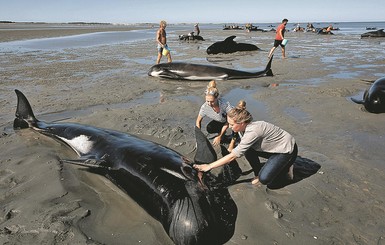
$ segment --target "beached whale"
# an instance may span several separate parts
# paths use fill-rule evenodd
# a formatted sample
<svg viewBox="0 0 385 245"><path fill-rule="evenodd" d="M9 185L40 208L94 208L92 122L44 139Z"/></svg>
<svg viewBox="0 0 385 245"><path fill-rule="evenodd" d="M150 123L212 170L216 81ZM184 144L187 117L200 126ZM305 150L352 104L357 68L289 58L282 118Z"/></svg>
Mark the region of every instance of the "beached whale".
<svg viewBox="0 0 385 245"><path fill-rule="evenodd" d="M179 35L179 40L184 41L204 41L204 38L202 36L198 35L194 35L194 33L192 32L188 34Z"/></svg>
<svg viewBox="0 0 385 245"><path fill-rule="evenodd" d="M385 34L384 29L380 29L378 30L372 31L361 34L361 38L374 37L385 37Z"/></svg>
<svg viewBox="0 0 385 245"><path fill-rule="evenodd" d="M365 108L368 112L375 113L381 113L385 112L385 77L377 79L372 85L371 85L369 89L364 92L363 99L361 100L356 99L352 97L351 100L356 103L361 104L363 104Z"/></svg>
<svg viewBox="0 0 385 245"><path fill-rule="evenodd" d="M193 80L197 81L216 80L246 79L253 78L263 77L268 76L273 76L271 66L273 55L268 62L265 69L261 71L255 72L250 72L237 70L210 65L195 64L189 63L176 62L168 63L163 63L155 65L151 67L148 73L149 76L181 80Z"/></svg>
<svg viewBox="0 0 385 245"><path fill-rule="evenodd" d="M42 134L57 140L69 146L80 156L76 160L61 160L62 162L76 164L90 168L95 173L101 174L107 177L129 195L151 215L161 223L167 233L175 244L223 244L231 238L234 232L235 221L237 216L237 208L226 187L219 184L225 182L223 178L217 183L216 176L205 173L205 179L210 180L202 182L198 177L198 173L192 166L192 162L177 152L164 146L121 132L73 123L51 123L40 121L36 118L26 97L19 91L15 89L18 99L14 130L30 128ZM214 161L217 157L211 145L200 130L196 128L197 150L196 163L206 163Z"/></svg>
<svg viewBox="0 0 385 245"><path fill-rule="evenodd" d="M206 51L208 55L209 54L213 54L226 53L224 54L232 53L240 51L252 51L259 50L259 49L256 45L245 43L238 43L233 40L237 37L233 35L233 36L228 37L223 41L216 42L208 47Z"/></svg>

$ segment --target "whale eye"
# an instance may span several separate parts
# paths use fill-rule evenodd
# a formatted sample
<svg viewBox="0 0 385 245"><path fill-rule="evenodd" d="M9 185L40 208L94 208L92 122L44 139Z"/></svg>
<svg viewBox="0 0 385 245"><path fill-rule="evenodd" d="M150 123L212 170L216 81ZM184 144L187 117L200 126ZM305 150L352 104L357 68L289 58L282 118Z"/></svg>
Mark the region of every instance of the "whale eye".
<svg viewBox="0 0 385 245"><path fill-rule="evenodd" d="M190 179L191 180L195 179L194 176L193 172L194 170L191 166L187 165L186 165L181 168L181 169L184 175Z"/></svg>

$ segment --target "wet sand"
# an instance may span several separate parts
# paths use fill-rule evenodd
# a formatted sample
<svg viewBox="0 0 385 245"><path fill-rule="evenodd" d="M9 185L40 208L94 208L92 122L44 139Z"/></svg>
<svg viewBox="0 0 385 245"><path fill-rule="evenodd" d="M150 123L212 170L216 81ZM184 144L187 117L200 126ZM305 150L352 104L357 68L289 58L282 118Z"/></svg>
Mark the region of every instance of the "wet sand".
<svg viewBox="0 0 385 245"><path fill-rule="evenodd" d="M29 130L14 132L12 126L16 105L15 89L21 90L30 101L36 115L39 119L48 121L75 122L127 132L172 148L193 159L195 145L193 129L197 112L204 101L203 95L207 82L174 81L148 77L147 72L156 59L155 40L75 49L1 53L0 86L0 201L2 208L0 218L0 242L11 244L29 243L34 244L172 244L161 225L124 193L104 177L91 173L80 167L59 164L59 159L76 159L75 153L57 142ZM322 165L317 173L303 180L278 190L269 190L264 186L252 186L249 182L251 174L242 177L242 181L228 188L238 208L235 233L226 244L385 244L385 197L383 190L385 183L384 153L385 145L385 114L373 114L363 111L362 106L350 102L350 96L359 96L369 85L364 80L373 81L384 75L384 40L362 40L357 37L336 35L324 37L306 33L288 33L287 59L281 59L279 48L275 53L272 68L275 76L271 77L243 80L219 81L218 86L222 96L233 104L244 98L255 119L269 121L288 131L296 138L300 156ZM173 60L212 64L246 70L262 70L267 62L267 54L272 45L273 33L211 30L201 30L205 42L187 43L178 41L176 36L184 32L169 32L168 36ZM233 34L237 35L237 41L255 43L262 51L210 56L206 55L205 50L212 43ZM24 30L12 31L5 41L29 38L58 36L61 32L52 27L53 31L36 30L27 35ZM244 159L239 159L240 166L245 172L251 169Z"/></svg>

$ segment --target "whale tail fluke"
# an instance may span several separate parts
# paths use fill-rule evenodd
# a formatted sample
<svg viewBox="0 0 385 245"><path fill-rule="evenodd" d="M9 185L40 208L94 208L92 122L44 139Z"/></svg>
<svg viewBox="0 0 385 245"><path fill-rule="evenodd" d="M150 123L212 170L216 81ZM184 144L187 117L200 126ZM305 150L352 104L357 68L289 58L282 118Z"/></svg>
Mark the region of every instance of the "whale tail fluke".
<svg viewBox="0 0 385 245"><path fill-rule="evenodd" d="M18 100L17 105L17 109L15 114L16 118L14 120L14 129L19 129L28 128L36 125L38 121L35 117L29 102L23 93L16 89L15 91L17 95Z"/></svg>

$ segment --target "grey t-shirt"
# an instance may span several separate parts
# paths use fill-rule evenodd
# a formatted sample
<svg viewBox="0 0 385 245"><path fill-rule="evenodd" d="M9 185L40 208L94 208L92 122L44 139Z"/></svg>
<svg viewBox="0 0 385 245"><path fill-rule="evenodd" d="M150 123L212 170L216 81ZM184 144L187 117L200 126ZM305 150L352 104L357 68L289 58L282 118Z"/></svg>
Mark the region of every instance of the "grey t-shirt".
<svg viewBox="0 0 385 245"><path fill-rule="evenodd" d="M295 141L294 137L284 130L270 123L263 121L255 121L248 124L243 135L241 136L241 140L237 147L233 149L232 153L239 157L243 156L250 147L257 151L263 152L274 153L290 153L294 150Z"/></svg>
<svg viewBox="0 0 385 245"><path fill-rule="evenodd" d="M200 116L204 117L206 116L212 119L213 120L224 123L225 122L227 121L227 112L231 110L233 108L228 101L223 101L220 99L218 99L218 104L220 109L219 113L215 112L212 107L205 103L201 106L199 113Z"/></svg>

